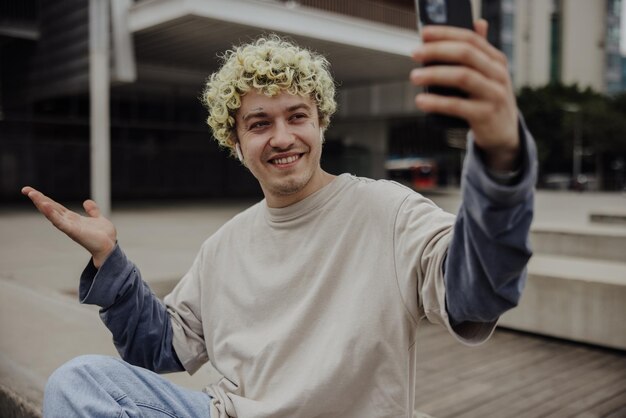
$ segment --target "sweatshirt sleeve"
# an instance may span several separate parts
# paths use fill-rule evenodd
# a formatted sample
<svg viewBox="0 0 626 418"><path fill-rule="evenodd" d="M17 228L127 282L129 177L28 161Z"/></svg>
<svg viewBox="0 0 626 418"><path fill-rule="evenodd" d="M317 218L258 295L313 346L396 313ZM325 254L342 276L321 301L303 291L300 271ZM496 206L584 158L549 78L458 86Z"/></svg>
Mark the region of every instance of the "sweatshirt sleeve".
<svg viewBox="0 0 626 418"><path fill-rule="evenodd" d="M101 307L100 312L101 319L113 334L113 341L121 357L129 363L161 373L180 371L184 369L173 348L173 329L165 305L156 297L142 279L139 271L133 263L127 258L117 244L113 251L100 268L96 269L91 260L82 273L79 288L80 303L97 305Z"/></svg>
<svg viewBox="0 0 626 418"><path fill-rule="evenodd" d="M165 296L164 300L171 323L173 332L172 343L178 357L185 370L191 374L195 373L199 368L209 360L205 337L202 310L203 302L202 298L203 294L202 283L209 280L205 268L208 243L214 242L211 238L203 244L190 269L178 283L171 293Z"/></svg>
<svg viewBox="0 0 626 418"><path fill-rule="evenodd" d="M519 125L521 145L521 163L520 172L514 181L504 182L490 174L470 133L467 157L464 166L462 192L462 204L457 217L445 265L446 308L453 327L458 331L474 323L495 323L501 314L518 304L527 276L526 265L532 254L529 242L529 232L533 215L534 191L537 169L535 144L521 119Z"/></svg>

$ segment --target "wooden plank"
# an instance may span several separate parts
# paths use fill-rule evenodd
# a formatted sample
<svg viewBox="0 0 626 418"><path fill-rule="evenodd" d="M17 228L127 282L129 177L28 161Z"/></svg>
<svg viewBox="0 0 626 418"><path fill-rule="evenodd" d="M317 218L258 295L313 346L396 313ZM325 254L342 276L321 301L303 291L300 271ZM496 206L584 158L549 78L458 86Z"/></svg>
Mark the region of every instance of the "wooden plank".
<svg viewBox="0 0 626 418"><path fill-rule="evenodd" d="M570 352L563 355L558 362L551 361L552 355L546 359L526 367L521 367L493 381L495 389L490 395L489 399L481 400L479 404L462 413L457 416L466 418L475 417L492 417L496 418L515 417L522 411L527 404L529 396L536 392L541 392L552 384L551 380L569 373L569 368L581 361L586 361L590 356L583 356L578 352Z"/></svg>
<svg viewBox="0 0 626 418"><path fill-rule="evenodd" d="M483 384L491 386L490 380L493 375L507 374L510 369L525 363L530 363L543 353L532 350L540 343L531 339L522 340L507 335L499 340L504 340L504 344L493 343L486 349L472 349L459 345L460 349L472 355L466 355L466 361L461 357L449 355L441 364L437 365L435 372L428 374L428 379L423 380L429 384L423 389L418 381L416 397L416 403L423 411L431 413L437 416L443 416L447 407L451 405L467 405L474 399L484 399L487 395L471 398L462 403L457 399L452 398L446 403L446 398L440 388L446 388L445 393L465 393L472 392L471 387L477 384ZM437 400L444 395L443 401L437 401L437 409L427 410L432 400ZM511 361L512 357L522 357L526 360ZM494 341L498 339L495 335ZM429 364L433 363L429 360Z"/></svg>
<svg viewBox="0 0 626 418"><path fill-rule="evenodd" d="M626 406L623 406L607 415L606 418L622 418L626 417Z"/></svg>
<svg viewBox="0 0 626 418"><path fill-rule="evenodd" d="M439 371L443 375L450 375L462 380L489 378L493 378L506 373L510 370L536 361L540 358L550 354L538 351L539 345L535 343L531 345L515 344L505 349L499 349L495 346L493 351L485 351L475 354L471 361L463 361L462 358L456 359L452 362L449 360L446 368ZM458 363L461 367L449 367Z"/></svg>
<svg viewBox="0 0 626 418"><path fill-rule="evenodd" d="M623 412L626 400L626 353L522 333L497 330L491 341L479 348L467 348L452 339L442 327L423 326L418 337L418 379L415 397L417 409L436 417L474 418L563 417L571 416L582 417L626 416Z"/></svg>
<svg viewBox="0 0 626 418"><path fill-rule="evenodd" d="M450 416L460 416L465 412L481 408L487 403L508 393L514 393L517 388L525 383L515 376L516 371L522 369L526 368L531 365L536 361L541 361L547 354L540 352L526 354L524 361L518 360L506 366L494 366L491 373L473 378L470 376L462 380L464 385L471 385L477 382L491 387L491 391L480 398L477 398L463 404L456 403L447 406L438 411L439 414ZM497 404L502 404L498 400Z"/></svg>
<svg viewBox="0 0 626 418"><path fill-rule="evenodd" d="M587 398L590 394L595 398L604 398L603 392L606 387L611 385L620 380L620 376L615 374L606 379L607 372L609 374L607 359L600 359L601 365L596 364L592 370L588 367L580 367L573 370L569 375L569 379L552 386L547 390L536 394L530 399L528 405L532 406L516 416L521 417L536 418L540 416L546 416L553 412L558 416L564 416L562 411L567 408L571 408L571 404L582 398ZM584 408L578 407L574 408L577 413L584 412Z"/></svg>
<svg viewBox="0 0 626 418"><path fill-rule="evenodd" d="M568 361L564 363L560 358L554 369L544 364L545 372L539 373L535 370L529 371L531 377L525 382L528 385L517 392L517 398L506 403L507 406L506 413L496 413L492 416L497 416L511 418L515 418L522 414L523 411L534 405L539 405L551 399L554 387L558 388L571 379L571 369L576 367L577 362L584 362L591 364L589 355L585 356L574 352ZM493 411L499 411L496 406ZM503 405L507 400L503 399Z"/></svg>
<svg viewBox="0 0 626 418"><path fill-rule="evenodd" d="M626 417L626 389L623 390L615 394L612 398L605 401L595 406L588 411L597 416L611 416L617 412L622 411L621 417Z"/></svg>
<svg viewBox="0 0 626 418"><path fill-rule="evenodd" d="M489 359L491 363L498 361L505 362L510 360L512 352L515 355L521 355L540 343L528 339L522 341L510 338L506 336L495 335L493 341L481 347L468 348L456 343L456 347L452 350L438 352L436 355L430 356L426 353L419 352L418 367L423 367L427 370L432 370L431 378L442 376L464 377L468 373L474 375L478 374L477 368L481 368L485 363L485 359ZM462 364L463 368L449 367L453 364ZM421 359L428 360L422 363Z"/></svg>
<svg viewBox="0 0 626 418"><path fill-rule="evenodd" d="M611 399L604 401L590 409L584 412L575 414L575 418L588 418L609 417L614 416L618 411L623 411L622 415L616 415L622 418L626 416L626 391L622 390L614 395Z"/></svg>
<svg viewBox="0 0 626 418"><path fill-rule="evenodd" d="M429 411L440 411L442 407L450 404L451 403L462 403L471 399L482 396L491 390L491 386L478 383L465 386L464 388L457 390L450 391L446 390L441 390L441 395L433 398L418 405L418 410L429 413ZM438 418L443 415L436 413L432 413Z"/></svg>
<svg viewBox="0 0 626 418"><path fill-rule="evenodd" d="M626 401L623 394L626 389L623 378L616 377L614 381L606 384L601 387L583 394L579 394L572 403L568 405L557 399L556 401L564 405L559 407L554 412L546 416L546 418L558 418L566 416L573 416L580 415L581 413L594 411L595 407L610 403L617 395L622 394L617 400L621 402L621 406L626 405ZM602 416L606 414L597 413L595 416ZM620 406L616 404L616 408Z"/></svg>

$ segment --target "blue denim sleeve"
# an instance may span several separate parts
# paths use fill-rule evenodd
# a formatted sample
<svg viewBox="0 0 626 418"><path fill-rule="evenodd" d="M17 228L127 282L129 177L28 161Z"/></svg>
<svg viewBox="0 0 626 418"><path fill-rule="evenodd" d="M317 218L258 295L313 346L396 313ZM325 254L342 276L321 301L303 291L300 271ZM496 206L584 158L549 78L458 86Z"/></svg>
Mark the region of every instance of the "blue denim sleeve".
<svg viewBox="0 0 626 418"><path fill-rule="evenodd" d="M519 126L521 145L521 171L512 184L504 184L491 177L470 134L468 150L464 166L462 185L462 204L458 214L444 269L444 276L446 292L446 307L453 326L465 322L493 322L507 310L517 305L526 281L526 265L532 254L529 242L529 232L533 215L534 195L537 168L535 143L520 118Z"/></svg>
<svg viewBox="0 0 626 418"><path fill-rule="evenodd" d="M138 269L125 255L117 244L115 248L98 271L91 260L80 277L79 295L80 303L100 305L100 317L113 335L113 341L121 357L129 363L160 373L183 371L184 369L176 354L172 344L173 330L165 305L154 295L148 286L142 279Z"/></svg>

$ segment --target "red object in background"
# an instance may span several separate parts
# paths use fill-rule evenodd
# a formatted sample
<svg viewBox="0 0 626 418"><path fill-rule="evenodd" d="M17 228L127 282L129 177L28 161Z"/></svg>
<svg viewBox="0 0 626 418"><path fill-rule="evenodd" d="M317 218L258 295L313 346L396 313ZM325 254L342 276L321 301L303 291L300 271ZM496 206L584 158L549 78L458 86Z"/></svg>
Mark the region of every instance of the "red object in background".
<svg viewBox="0 0 626 418"><path fill-rule="evenodd" d="M437 187L437 168L436 164L424 163L410 169L413 188L417 190L431 189Z"/></svg>
<svg viewBox="0 0 626 418"><path fill-rule="evenodd" d="M385 166L388 172L390 179L406 184L416 190L426 190L436 188L438 184L438 180L437 173L438 173L437 164L434 160L422 158L393 158L386 161Z"/></svg>

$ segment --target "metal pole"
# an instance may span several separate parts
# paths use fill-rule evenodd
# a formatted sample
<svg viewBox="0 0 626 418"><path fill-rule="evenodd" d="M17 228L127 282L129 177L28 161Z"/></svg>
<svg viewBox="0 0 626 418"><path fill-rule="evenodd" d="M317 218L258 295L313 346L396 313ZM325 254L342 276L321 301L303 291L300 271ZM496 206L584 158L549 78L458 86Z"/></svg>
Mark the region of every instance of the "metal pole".
<svg viewBox="0 0 626 418"><path fill-rule="evenodd" d="M573 175L574 181L577 181L581 173L582 144L581 119L580 111L575 113L574 130L573 157Z"/></svg>
<svg viewBox="0 0 626 418"><path fill-rule="evenodd" d="M90 0L89 5L89 72L90 94L90 126L91 198L96 201L103 215L109 218L111 209L110 176L110 120L109 101L110 86L109 63L109 0Z"/></svg>
<svg viewBox="0 0 626 418"><path fill-rule="evenodd" d="M572 114L573 131L572 156L573 160L572 165L572 181L577 183L581 170L582 144L582 131L581 108L578 104L572 103L567 103L562 106L563 110L571 114Z"/></svg>

